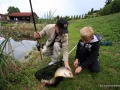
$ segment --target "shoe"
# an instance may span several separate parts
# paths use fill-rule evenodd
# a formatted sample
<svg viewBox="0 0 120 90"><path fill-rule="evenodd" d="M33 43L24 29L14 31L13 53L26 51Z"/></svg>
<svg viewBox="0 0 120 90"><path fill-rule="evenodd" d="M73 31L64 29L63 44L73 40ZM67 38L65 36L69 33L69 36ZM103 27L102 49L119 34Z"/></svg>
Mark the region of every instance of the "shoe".
<svg viewBox="0 0 120 90"><path fill-rule="evenodd" d="M100 60L98 59L97 59L98 61Z"/></svg>
<svg viewBox="0 0 120 90"><path fill-rule="evenodd" d="M61 60L56 61L58 60L51 60L51 62L47 65L50 65L55 64L55 63L60 61Z"/></svg>
<svg viewBox="0 0 120 90"><path fill-rule="evenodd" d="M57 62L58 61L52 61L47 65L51 65Z"/></svg>

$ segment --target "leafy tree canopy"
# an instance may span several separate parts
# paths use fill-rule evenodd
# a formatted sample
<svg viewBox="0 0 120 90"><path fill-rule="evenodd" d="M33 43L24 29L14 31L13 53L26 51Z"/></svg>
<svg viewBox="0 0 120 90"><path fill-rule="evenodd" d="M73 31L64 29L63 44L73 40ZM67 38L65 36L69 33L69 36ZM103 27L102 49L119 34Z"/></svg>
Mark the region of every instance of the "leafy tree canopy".
<svg viewBox="0 0 120 90"><path fill-rule="evenodd" d="M119 13L120 11L120 0L107 0L106 3L106 4L97 14L103 15L107 15L115 13Z"/></svg>
<svg viewBox="0 0 120 90"><path fill-rule="evenodd" d="M8 12L8 14L10 14L14 12L20 12L19 8L13 6L9 6L7 10Z"/></svg>

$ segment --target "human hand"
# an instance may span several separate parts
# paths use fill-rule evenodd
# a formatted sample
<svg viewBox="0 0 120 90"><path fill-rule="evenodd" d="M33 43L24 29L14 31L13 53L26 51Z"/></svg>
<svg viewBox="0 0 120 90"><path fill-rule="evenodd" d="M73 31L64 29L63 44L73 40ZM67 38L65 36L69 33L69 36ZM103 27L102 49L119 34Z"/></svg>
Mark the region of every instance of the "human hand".
<svg viewBox="0 0 120 90"><path fill-rule="evenodd" d="M66 61L65 59L64 63L65 67L69 69L70 70L72 69L70 67L67 59Z"/></svg>
<svg viewBox="0 0 120 90"><path fill-rule="evenodd" d="M74 66L77 67L78 65L78 59L76 59L74 63Z"/></svg>
<svg viewBox="0 0 120 90"><path fill-rule="evenodd" d="M38 32L34 32L34 38L39 39L40 39L40 34Z"/></svg>
<svg viewBox="0 0 120 90"><path fill-rule="evenodd" d="M80 66L76 68L75 73L77 74L81 72L82 68L81 66Z"/></svg>
<svg viewBox="0 0 120 90"><path fill-rule="evenodd" d="M70 70L71 70L70 66L69 65L64 67L68 68Z"/></svg>

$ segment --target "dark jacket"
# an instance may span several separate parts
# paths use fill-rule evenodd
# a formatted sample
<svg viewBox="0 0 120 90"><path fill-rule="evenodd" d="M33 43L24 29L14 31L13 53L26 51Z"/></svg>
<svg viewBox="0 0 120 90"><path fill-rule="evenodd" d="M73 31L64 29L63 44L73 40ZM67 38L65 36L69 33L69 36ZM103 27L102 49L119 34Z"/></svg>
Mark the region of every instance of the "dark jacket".
<svg viewBox="0 0 120 90"><path fill-rule="evenodd" d="M85 44L84 44L82 40L79 40L78 44L77 45L76 55L75 58L79 60L80 63L79 57L78 59L79 55L79 48L81 47L85 47L87 50L87 55L85 56L86 58L85 62L84 62L79 65L83 68L84 67L88 67L95 61L93 60L97 60L99 55L99 51L100 45L99 43L102 38L100 35L96 34L95 33L94 38L89 42L91 43Z"/></svg>

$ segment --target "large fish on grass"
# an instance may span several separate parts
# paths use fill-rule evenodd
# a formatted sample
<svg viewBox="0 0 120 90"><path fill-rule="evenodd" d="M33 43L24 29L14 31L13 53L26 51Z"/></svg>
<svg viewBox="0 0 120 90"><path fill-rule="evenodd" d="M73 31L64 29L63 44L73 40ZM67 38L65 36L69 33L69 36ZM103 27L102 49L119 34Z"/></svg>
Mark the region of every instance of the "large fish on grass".
<svg viewBox="0 0 120 90"><path fill-rule="evenodd" d="M44 84L45 84L46 87L56 87L60 82L60 80L61 82L63 78L73 78L74 77L72 71L65 67L61 67L57 69L55 73L53 78L49 80L45 80L43 79L40 81Z"/></svg>

